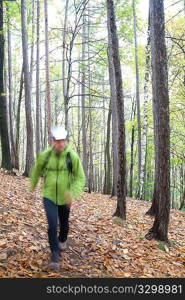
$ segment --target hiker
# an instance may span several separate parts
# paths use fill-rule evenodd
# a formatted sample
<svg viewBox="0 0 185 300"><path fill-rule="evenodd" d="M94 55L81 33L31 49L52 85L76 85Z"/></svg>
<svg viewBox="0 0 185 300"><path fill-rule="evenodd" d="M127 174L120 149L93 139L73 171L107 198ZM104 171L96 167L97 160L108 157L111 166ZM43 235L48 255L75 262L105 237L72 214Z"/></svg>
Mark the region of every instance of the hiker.
<svg viewBox="0 0 185 300"><path fill-rule="evenodd" d="M61 127L54 127L51 131L51 147L44 151L39 153L38 157L35 164L30 173L31 185L31 191L33 191L39 181L39 177L44 176L43 190L42 193L44 206L48 223L48 238L51 251L51 260L49 264L50 268L54 269L59 267L59 264L61 251L65 251L67 246L67 240L69 228L69 216L73 198L74 199L78 199L83 190L85 183L85 177L82 165L78 155L71 147L67 135L67 131ZM59 220L59 235L57 235L58 218Z"/></svg>

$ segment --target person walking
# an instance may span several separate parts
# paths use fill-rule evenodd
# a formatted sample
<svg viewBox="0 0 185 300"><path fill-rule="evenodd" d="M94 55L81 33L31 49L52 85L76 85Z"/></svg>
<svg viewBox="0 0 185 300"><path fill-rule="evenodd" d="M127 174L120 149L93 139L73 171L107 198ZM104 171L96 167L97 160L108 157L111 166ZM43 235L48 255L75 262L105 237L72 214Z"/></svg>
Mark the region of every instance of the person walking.
<svg viewBox="0 0 185 300"><path fill-rule="evenodd" d="M30 190L33 191L38 183L40 177L43 176L44 178L42 193L44 206L48 224L48 237L51 253L51 259L48 266L52 269L60 268L60 257L61 251L65 251L67 246L67 240L69 229L69 219L70 211L73 199L78 199L83 191L85 183L85 175L79 156L72 148L69 142L66 130L62 127L54 127L51 131L51 147L44 151L39 153L35 164L30 172L31 186ZM59 235L57 235L58 219L59 221Z"/></svg>

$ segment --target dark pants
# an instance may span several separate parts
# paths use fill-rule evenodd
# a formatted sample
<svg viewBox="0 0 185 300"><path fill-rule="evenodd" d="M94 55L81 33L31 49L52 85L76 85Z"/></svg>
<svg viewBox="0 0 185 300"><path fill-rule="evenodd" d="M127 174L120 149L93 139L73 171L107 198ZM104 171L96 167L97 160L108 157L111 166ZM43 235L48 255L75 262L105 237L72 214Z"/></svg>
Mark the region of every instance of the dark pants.
<svg viewBox="0 0 185 300"><path fill-rule="evenodd" d="M57 205L55 204L50 200L46 198L43 198L44 206L47 218L48 224L48 235L49 243L51 251L59 251L58 242L59 241L64 243L67 239L69 228L69 220L70 208L66 205ZM59 226L60 228L59 235L57 238L57 232L58 218L59 220Z"/></svg>

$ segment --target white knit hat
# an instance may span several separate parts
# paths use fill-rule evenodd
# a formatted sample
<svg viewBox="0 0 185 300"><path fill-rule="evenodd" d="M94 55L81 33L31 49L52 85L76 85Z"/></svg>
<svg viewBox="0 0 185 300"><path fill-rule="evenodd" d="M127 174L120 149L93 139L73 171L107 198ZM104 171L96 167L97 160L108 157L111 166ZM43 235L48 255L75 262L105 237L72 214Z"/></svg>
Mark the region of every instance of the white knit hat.
<svg viewBox="0 0 185 300"><path fill-rule="evenodd" d="M53 127L51 130L51 135L54 140L59 140L66 139L67 137L67 130L66 132L65 128L61 127Z"/></svg>

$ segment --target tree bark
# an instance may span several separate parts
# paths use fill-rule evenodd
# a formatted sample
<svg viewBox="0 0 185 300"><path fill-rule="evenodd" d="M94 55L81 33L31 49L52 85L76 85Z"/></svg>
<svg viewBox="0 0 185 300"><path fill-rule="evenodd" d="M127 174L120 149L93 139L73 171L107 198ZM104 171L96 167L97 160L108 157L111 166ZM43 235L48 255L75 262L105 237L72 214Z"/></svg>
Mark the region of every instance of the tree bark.
<svg viewBox="0 0 185 300"><path fill-rule="evenodd" d="M185 171L183 163L181 165L181 194L182 196L180 198L180 205L179 210L183 209L185 206Z"/></svg>
<svg viewBox="0 0 185 300"><path fill-rule="evenodd" d="M15 160L16 153L15 149L14 132L13 123L12 100L12 94L13 90L12 81L12 55L11 36L10 23L9 12L8 8L7 6L8 22L7 28L8 38L8 77L9 103L9 126L10 132L11 150L12 164L14 168L16 167L15 164Z"/></svg>
<svg viewBox="0 0 185 300"><path fill-rule="evenodd" d="M148 25L147 43L146 48L146 63L145 68L144 87L144 107L143 126L143 133L141 143L142 150L141 153L141 178L140 176L141 182L141 199L145 199L145 192L146 172L146 160L147 146L147 142L148 122L148 92L149 86L150 66L150 26Z"/></svg>
<svg viewBox="0 0 185 300"><path fill-rule="evenodd" d="M22 39L23 59L23 68L24 76L25 96L25 101L26 121L27 140L26 153L26 163L25 170L23 176L28 176L34 161L33 144L33 129L32 118L31 99L30 78L29 66L28 61L28 38L26 26L26 0L21 0L21 17L22 35Z"/></svg>
<svg viewBox="0 0 185 300"><path fill-rule="evenodd" d="M67 28L68 14L68 10L69 0L66 0L65 5L65 15L64 19L63 34L63 41L62 58L62 67L63 85L63 93L64 103L65 121L65 125L66 131L68 128L68 101L67 88L67 84L66 73L67 73L66 66L67 53L66 36Z"/></svg>
<svg viewBox="0 0 185 300"><path fill-rule="evenodd" d="M109 75L110 91L111 97L111 101L112 121L112 146L113 166L113 182L111 196L112 197L117 195L117 190L118 170L118 147L117 149L118 141L118 120L117 116L116 97L116 93L115 76L113 62L112 57L109 52L108 50L108 57Z"/></svg>
<svg viewBox="0 0 185 300"><path fill-rule="evenodd" d="M82 136L83 154L83 167L86 177L86 181L87 179L88 172L87 155L87 145L86 126L86 120L85 101L85 67L86 49L86 22L85 11L84 9L83 15L83 19L82 38L82 84L81 89L82 97L81 95L82 109Z"/></svg>
<svg viewBox="0 0 185 300"><path fill-rule="evenodd" d="M139 81L139 73L138 54L137 35L136 21L135 4L135 0L133 0L132 4L133 8L134 29L134 34L135 52L135 60L136 78L136 94L137 112L137 118L138 136L138 185L137 198L140 199L141 195L141 129L140 110L140 100Z"/></svg>
<svg viewBox="0 0 185 300"><path fill-rule="evenodd" d="M168 242L168 229L170 209L170 140L169 117L169 106L168 83L167 58L166 52L165 37L164 5L163 0L150 0L150 15L151 37L151 47L152 69L152 86L153 96L154 114L155 158L157 166L155 162L155 179L154 192L156 204L156 210L154 223L152 227L146 235L147 240L153 238Z"/></svg>
<svg viewBox="0 0 185 300"><path fill-rule="evenodd" d="M12 169L11 157L10 150L9 140L8 131L7 109L7 105L5 92L4 87L4 47L3 18L3 0L0 0L0 132L1 140L2 158L1 167L3 168L11 171Z"/></svg>
<svg viewBox="0 0 185 300"><path fill-rule="evenodd" d="M107 133L105 149L105 158L106 156L105 165L105 170L104 189L103 193L106 194L110 195L111 193L111 165L110 148L110 134L111 116L111 103L110 103L108 115L107 122Z"/></svg>
<svg viewBox="0 0 185 300"><path fill-rule="evenodd" d="M33 75L34 59L34 46L35 30L35 1L32 1L32 10L31 8L32 14L32 21L31 19L32 25L32 35L31 48L30 63L30 86L32 90L32 79Z"/></svg>
<svg viewBox="0 0 185 300"><path fill-rule="evenodd" d="M15 168L19 170L20 166L19 161L19 156L20 140L20 117L21 105L23 89L23 64L22 66L20 82L20 86L18 102L17 108L16 123L16 142L15 147L16 151L15 162Z"/></svg>
<svg viewBox="0 0 185 300"><path fill-rule="evenodd" d="M46 76L46 90L47 114L47 127L48 141L50 140L51 132L51 126L52 122L51 117L51 102L50 89L50 85L49 66L49 50L48 31L48 0L44 0L44 8L45 26L45 58Z"/></svg>
<svg viewBox="0 0 185 300"><path fill-rule="evenodd" d="M182 166L182 176L181 174L182 178L182 196L180 200L180 205L179 210L183 210L181 209L185 208L185 170L183 168L183 164Z"/></svg>
<svg viewBox="0 0 185 300"><path fill-rule="evenodd" d="M132 127L131 136L131 148L130 165L130 172L129 189L129 196L132 197L133 195L133 177L134 161L134 147L135 131L135 127L133 123ZM136 103L135 102L133 98L132 110L131 119L131 121L135 120Z"/></svg>
<svg viewBox="0 0 185 300"><path fill-rule="evenodd" d="M114 4L112 0L107 0L107 18L108 28L109 50L112 57L115 75L116 93L117 117L118 115L118 171L117 194L117 207L114 216L117 216L125 220L126 218L126 163L125 142L125 131L124 114L123 106L124 108L123 99L122 78L120 61L119 54L119 47L117 33L116 23L115 19Z"/></svg>
<svg viewBox="0 0 185 300"><path fill-rule="evenodd" d="M81 126L82 128L81 123L81 110L80 99L81 101L80 92L81 84L80 86L81 79L80 68L79 66L78 73L79 71L78 76L78 135L77 148L77 152L79 155L80 157L81 155L81 146L80 148L81 142Z"/></svg>
<svg viewBox="0 0 185 300"><path fill-rule="evenodd" d="M40 0L37 0L37 41L36 66L36 154L38 154L39 153L41 148L40 135L41 131L40 133Z"/></svg>
<svg viewBox="0 0 185 300"><path fill-rule="evenodd" d="M93 175L93 151L92 134L93 130L92 115L92 107L91 109L92 104L91 87L91 75L90 56L90 43L89 45L90 37L90 15L89 6L88 4L87 10L88 18L87 37L88 41L87 46L88 44L87 50L88 68L88 84L89 102L89 172L88 181L89 193L93 192L92 191Z"/></svg>

